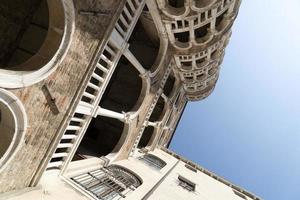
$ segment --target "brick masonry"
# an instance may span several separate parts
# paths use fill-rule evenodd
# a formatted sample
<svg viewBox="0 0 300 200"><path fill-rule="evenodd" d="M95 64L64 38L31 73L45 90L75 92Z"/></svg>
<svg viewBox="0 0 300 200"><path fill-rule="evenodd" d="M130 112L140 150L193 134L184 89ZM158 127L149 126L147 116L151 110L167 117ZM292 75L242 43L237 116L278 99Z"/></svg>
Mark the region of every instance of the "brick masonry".
<svg viewBox="0 0 300 200"><path fill-rule="evenodd" d="M104 46L101 42L107 36L110 31L109 26L115 15L123 6L124 0L118 0L111 1L101 0L88 0L82 1L78 0L74 0L75 12L75 29L70 48L65 58L59 65L56 71L50 77L39 83L29 87L19 89L11 90L16 96L18 96L24 105L28 116L28 128L25 136L25 140L21 148L13 159L5 169L0 173L0 180L6 180L0 182L0 193L23 188L29 186L35 174L48 151L52 142L59 133L59 129L63 126L63 122L68 116L73 104L76 100L76 94L80 91L80 87L86 76L93 67L91 64L93 62L94 56ZM79 10L92 11L108 11L105 15L97 16L79 14ZM59 112L57 112L56 107L49 99L50 93L55 100ZM2 31L2 34L0 38L6 37Z"/></svg>

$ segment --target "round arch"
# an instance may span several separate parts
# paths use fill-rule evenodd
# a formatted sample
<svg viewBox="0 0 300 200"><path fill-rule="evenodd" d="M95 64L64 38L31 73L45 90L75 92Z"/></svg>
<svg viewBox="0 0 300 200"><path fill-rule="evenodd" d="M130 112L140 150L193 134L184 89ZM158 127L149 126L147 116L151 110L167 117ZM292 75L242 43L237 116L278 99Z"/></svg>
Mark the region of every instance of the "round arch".
<svg viewBox="0 0 300 200"><path fill-rule="evenodd" d="M74 9L72 1L50 0L40 0L40 7L35 9L35 13L31 19L30 23L26 25L22 25L25 31L18 33L20 39L14 44L15 48L10 54L9 58L0 66L0 86L6 88L19 88L29 86L43 80L48 77L51 73L55 71L58 65L64 58L69 47L74 25ZM17 52L18 48L22 50L21 52ZM24 56L25 52L29 55ZM38 44L35 42L39 40Z"/></svg>
<svg viewBox="0 0 300 200"><path fill-rule="evenodd" d="M134 186L136 188L140 186L143 182L140 176L137 175L137 174L130 170L122 166L118 165L111 165L106 168L115 176L120 176L125 179L126 179L128 185L129 182L130 186Z"/></svg>
<svg viewBox="0 0 300 200"><path fill-rule="evenodd" d="M17 97L13 94L3 89L0 89L0 139L1 137L0 144L0 172L8 162L12 159L14 155L21 145L24 138L25 133L27 126L27 116L23 105Z"/></svg>

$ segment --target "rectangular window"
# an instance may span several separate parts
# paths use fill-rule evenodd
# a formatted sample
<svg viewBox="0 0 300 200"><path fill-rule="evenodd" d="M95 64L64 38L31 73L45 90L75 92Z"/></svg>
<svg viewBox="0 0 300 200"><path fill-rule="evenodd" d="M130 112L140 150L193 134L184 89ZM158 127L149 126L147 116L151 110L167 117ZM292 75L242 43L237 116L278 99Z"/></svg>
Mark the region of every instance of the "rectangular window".
<svg viewBox="0 0 300 200"><path fill-rule="evenodd" d="M238 196L242 199L243 199L247 200L246 196L235 190L233 190L234 194Z"/></svg>
<svg viewBox="0 0 300 200"><path fill-rule="evenodd" d="M195 187L196 187L195 183L194 183L183 177L179 175L178 177L179 183L180 186L189 191L195 191Z"/></svg>
<svg viewBox="0 0 300 200"><path fill-rule="evenodd" d="M190 170L197 173L197 169L192 166L188 164L185 164L185 167Z"/></svg>

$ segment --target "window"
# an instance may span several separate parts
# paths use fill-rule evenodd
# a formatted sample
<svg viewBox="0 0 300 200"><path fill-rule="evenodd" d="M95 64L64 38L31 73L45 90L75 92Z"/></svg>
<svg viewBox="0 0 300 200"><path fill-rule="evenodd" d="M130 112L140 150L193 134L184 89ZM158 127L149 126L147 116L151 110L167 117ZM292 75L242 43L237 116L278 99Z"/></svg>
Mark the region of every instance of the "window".
<svg viewBox="0 0 300 200"><path fill-rule="evenodd" d="M234 194L238 196L243 199L247 200L246 196L242 194L241 193L236 191L237 190L233 190Z"/></svg>
<svg viewBox="0 0 300 200"><path fill-rule="evenodd" d="M190 170L197 173L197 169L192 166L188 164L185 164L185 167Z"/></svg>
<svg viewBox="0 0 300 200"><path fill-rule="evenodd" d="M151 154L147 154L145 155L141 157L140 156L140 160L144 161L145 163L154 168L159 170L163 168L165 165L166 167L166 162L156 156L155 156Z"/></svg>
<svg viewBox="0 0 300 200"><path fill-rule="evenodd" d="M138 177L128 170L120 166L112 165L108 167L96 170L72 177L71 179L82 188L87 191L91 194L98 199L105 200L110 200L116 197L121 197L125 198L127 193L134 190L142 184L142 181Z"/></svg>
<svg viewBox="0 0 300 200"><path fill-rule="evenodd" d="M178 178L179 182L179 186L180 186L189 191L195 191L195 187L196 187L195 183L194 183L183 177L179 175Z"/></svg>
<svg viewBox="0 0 300 200"><path fill-rule="evenodd" d="M177 41L184 43L189 42L189 36L190 38L189 33L189 31L185 31L185 32L174 33L174 37L175 37Z"/></svg>

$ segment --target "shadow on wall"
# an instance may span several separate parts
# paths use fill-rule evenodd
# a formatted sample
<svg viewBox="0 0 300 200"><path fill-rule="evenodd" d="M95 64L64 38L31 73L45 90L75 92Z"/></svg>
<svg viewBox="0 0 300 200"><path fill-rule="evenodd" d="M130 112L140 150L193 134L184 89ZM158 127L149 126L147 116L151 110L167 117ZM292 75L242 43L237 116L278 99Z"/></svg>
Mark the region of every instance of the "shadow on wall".
<svg viewBox="0 0 300 200"><path fill-rule="evenodd" d="M9 15L4 13L5 17L0 18L1 31L0 44L0 68L13 70L20 71L28 71L33 70L34 65L22 66L17 66L28 60L37 53L43 44L46 38L48 32L49 24L49 14L47 2L46 0L40 0L24 1L22 2L15 0L10 1L3 1L0 3L0 7L6 11L10 13Z"/></svg>
<svg viewBox="0 0 300 200"><path fill-rule="evenodd" d="M141 15L137 23L129 40L129 45L130 43L129 49L133 54L146 70L150 70L153 71L151 68L155 61L158 55L160 43L157 31L154 23L152 18L150 14L147 10L147 6L145 6L144 10Z"/></svg>

